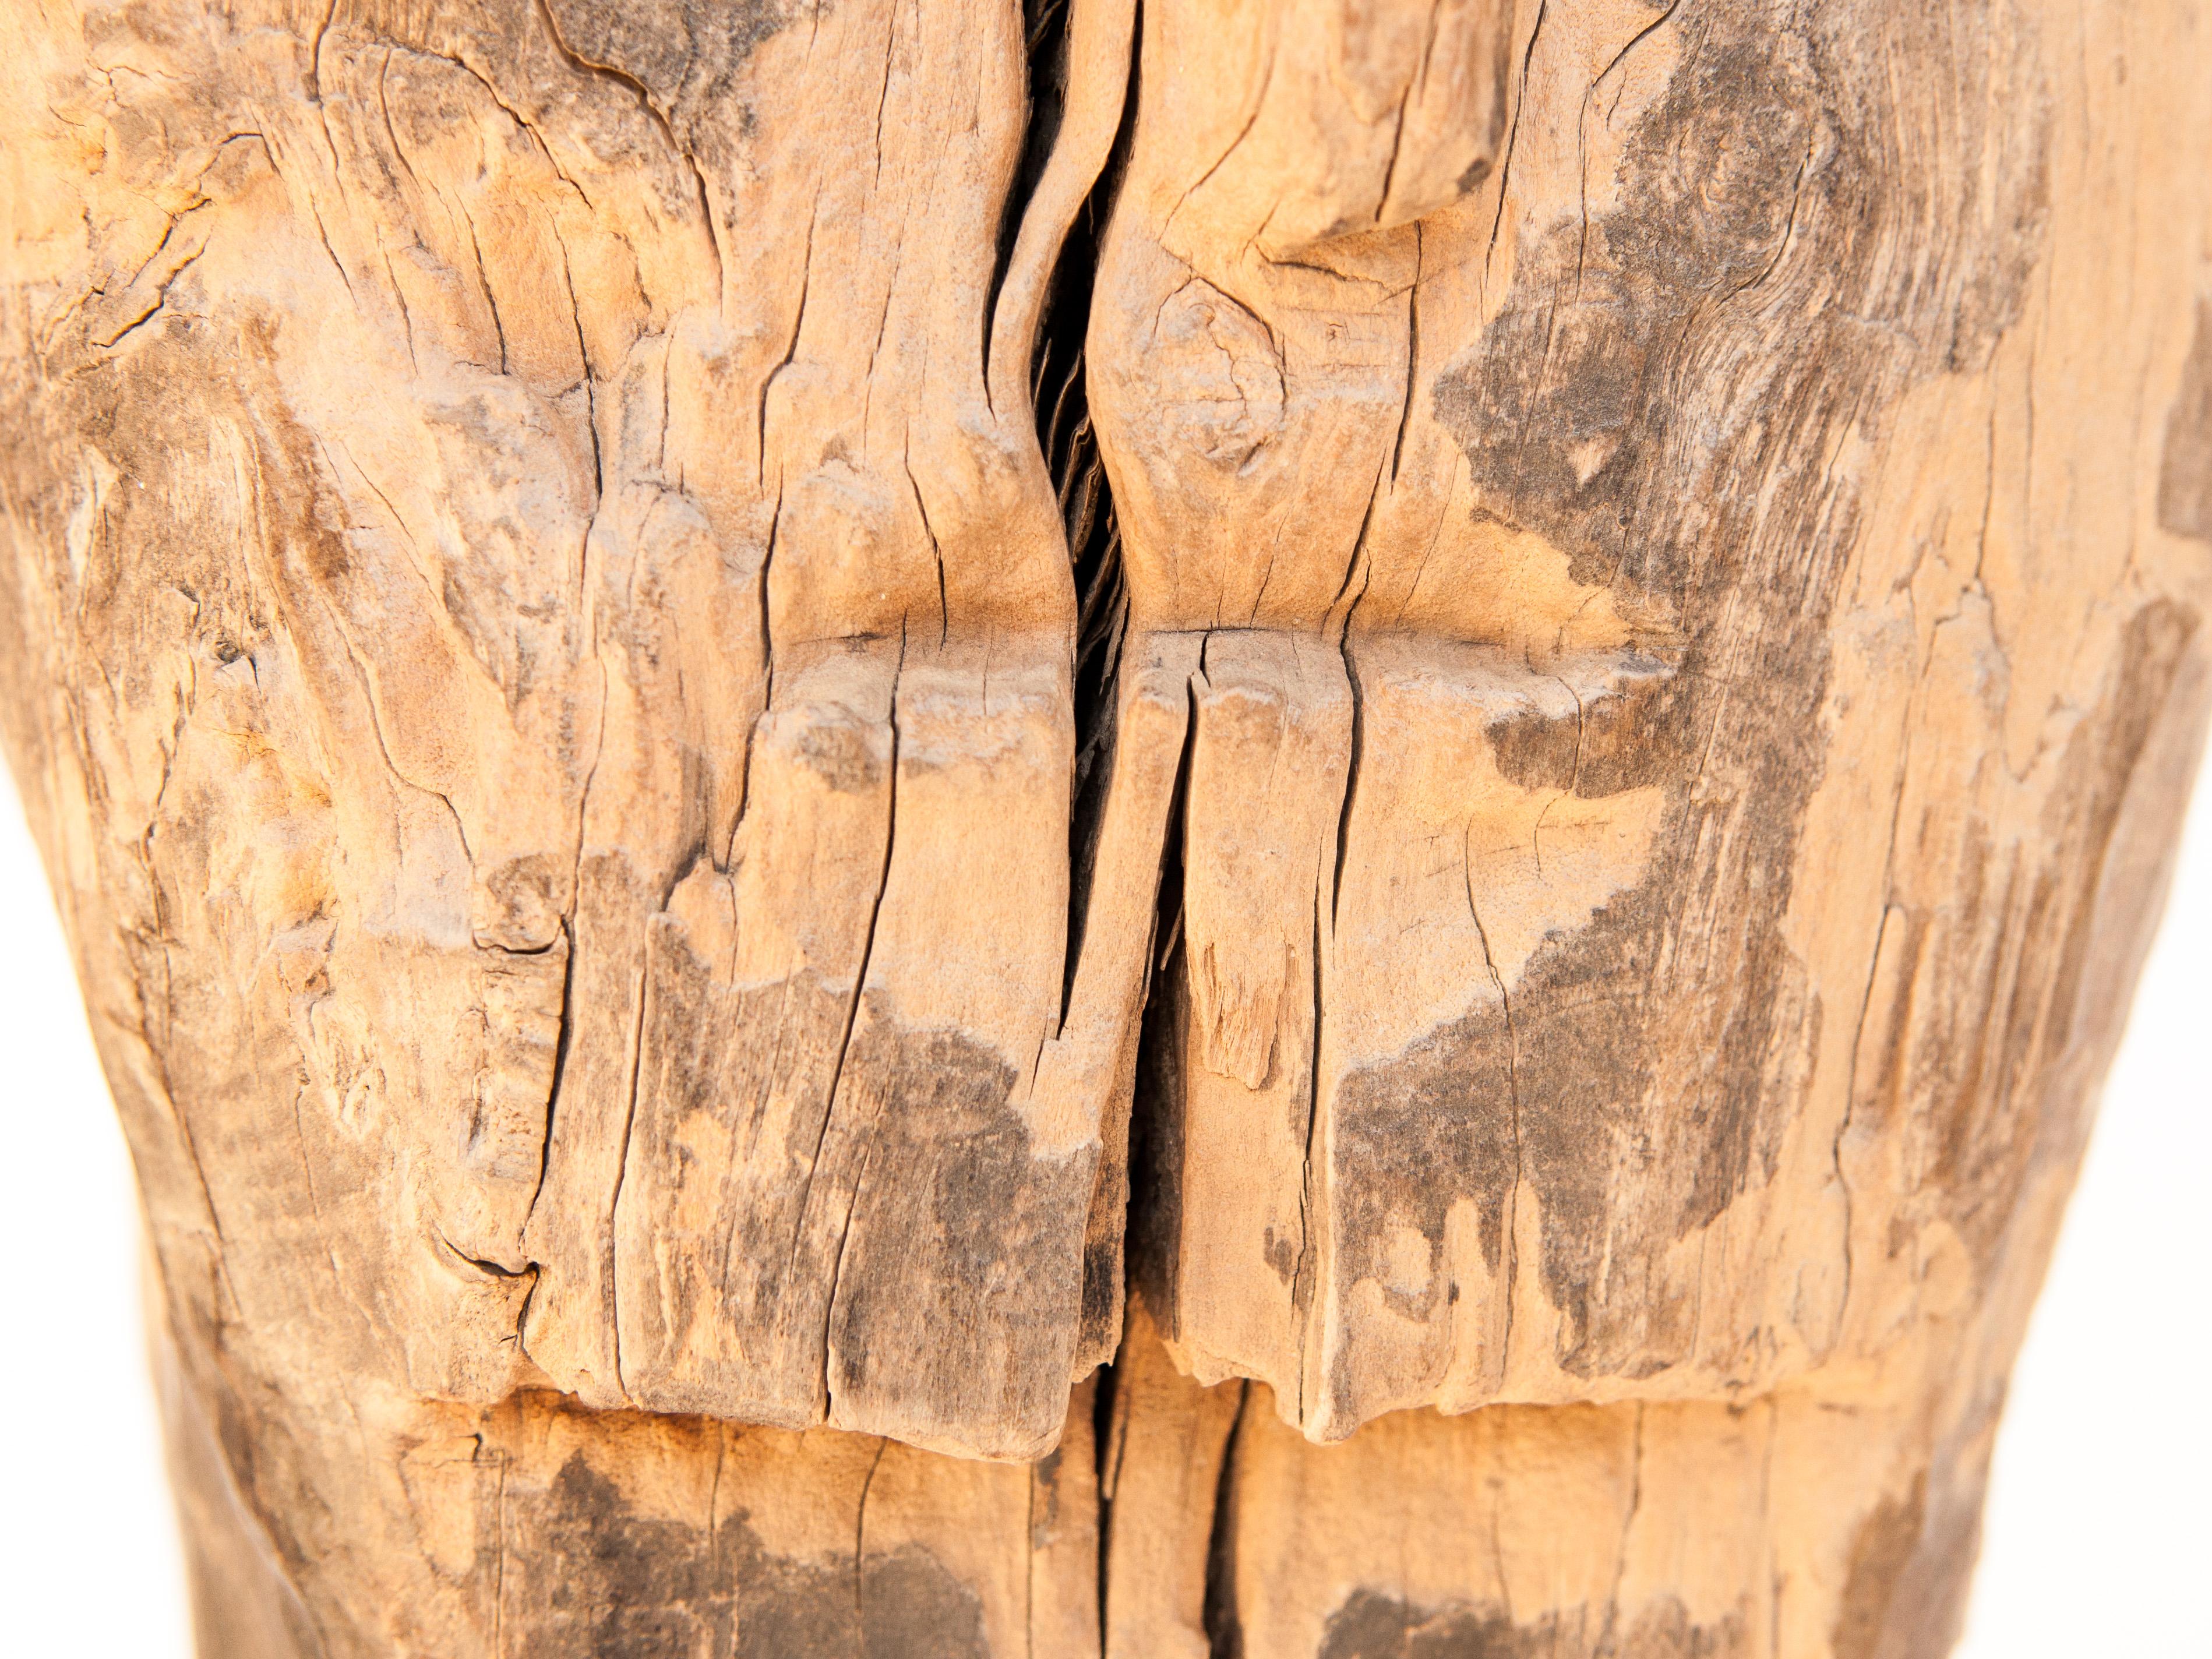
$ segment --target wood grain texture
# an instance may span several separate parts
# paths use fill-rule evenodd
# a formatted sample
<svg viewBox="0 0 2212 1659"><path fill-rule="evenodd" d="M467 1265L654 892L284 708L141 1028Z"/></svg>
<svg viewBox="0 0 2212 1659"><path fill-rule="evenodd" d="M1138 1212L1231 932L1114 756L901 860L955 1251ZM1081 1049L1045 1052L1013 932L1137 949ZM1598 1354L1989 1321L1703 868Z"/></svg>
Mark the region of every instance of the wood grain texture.
<svg viewBox="0 0 2212 1659"><path fill-rule="evenodd" d="M1163 1076L1152 1283L1170 1343L1201 1378L1260 1377L1294 1425L1330 1440L1391 1409L1522 1401L1741 1399L1885 1351L1900 1328L1991 1293L2031 1186L2065 1177L2113 1030L2089 956L2139 944L2141 918L2106 881L2133 811L2170 816L2179 796L2149 756L2200 718L2202 561L2173 538L2185 437L2154 468L2128 437L2139 377L2182 432L2200 252L2118 259L2106 212L2117 191L2194 191L2170 169L2136 167L2144 83L2124 38L2097 48L2138 79L2082 82L2071 14L1999 6L1958 18L1918 8L1540 6L1469 54L1518 64L1492 181L1397 226L1380 206L1324 215L1299 193L1353 151L1296 120L1309 62L1350 50L1301 13L1150 7L1136 137L1091 314L1091 397L1127 545L1132 627L1202 630L1237 690L1200 681L1183 847L1182 1037ZM2087 320L2156 315L2160 336L2104 334Z"/></svg>
<svg viewBox="0 0 2212 1659"><path fill-rule="evenodd" d="M21 3L0 8L0 731L42 845L144 1193L171 1443L210 1654L1690 1656L1893 1659L1946 1650L1972 1558L1989 1437L2148 933L2212 698L2212 27L2191 2L1781 0L993 0Z"/></svg>

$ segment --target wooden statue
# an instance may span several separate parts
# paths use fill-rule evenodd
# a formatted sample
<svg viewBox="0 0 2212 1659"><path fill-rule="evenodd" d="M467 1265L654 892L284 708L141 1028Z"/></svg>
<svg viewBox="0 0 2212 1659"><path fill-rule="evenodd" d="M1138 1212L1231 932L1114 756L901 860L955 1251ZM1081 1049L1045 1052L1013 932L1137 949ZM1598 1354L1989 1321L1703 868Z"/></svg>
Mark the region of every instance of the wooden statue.
<svg viewBox="0 0 2212 1659"><path fill-rule="evenodd" d="M6 0L0 49L0 721L64 915L144 1193L173 1464L210 1659L1934 1659L1955 1634L1996 1413L2155 909L2212 689L2212 13L2187 0Z"/></svg>

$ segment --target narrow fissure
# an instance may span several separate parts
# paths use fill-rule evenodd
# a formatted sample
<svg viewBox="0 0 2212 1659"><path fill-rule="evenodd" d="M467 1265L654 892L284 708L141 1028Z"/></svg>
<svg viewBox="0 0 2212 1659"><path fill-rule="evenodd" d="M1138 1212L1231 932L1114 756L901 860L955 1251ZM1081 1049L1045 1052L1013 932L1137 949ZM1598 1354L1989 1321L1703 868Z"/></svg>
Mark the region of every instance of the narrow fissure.
<svg viewBox="0 0 2212 1659"><path fill-rule="evenodd" d="M813 1185L838 1103L841 1085L863 997L884 896L888 890L896 845L900 752L898 698L907 647L906 634L902 624L899 655L888 699L891 774L886 817L884 856L838 1050L823 1106L823 1115L801 1200L799 1225L803 1231L811 1206ZM830 1383L833 1364L832 1343L836 1304L853 1218L861 1202L873 1147L864 1154L848 1200L823 1310L823 1328L820 1345L823 1408L826 1415L834 1402Z"/></svg>
<svg viewBox="0 0 2212 1659"><path fill-rule="evenodd" d="M1106 803L1114 769L1119 676L1130 617L1120 531L1087 398L1085 340L1105 233L1129 156L1139 99L1141 0L1120 123L1103 167L1068 229L1047 288L1031 366L1030 390L1039 443L1061 514L1077 606L1073 666L1073 754L1068 835L1070 883L1060 1015L1066 1019L1080 963ZM1025 0L1033 106L1018 198L1033 193L1061 124L1068 88L1068 0ZM1092 1410L1097 1506L1096 1616L1100 1653L1110 1651L1109 1589L1113 1576L1113 1518L1121 1443L1128 1411L1117 1355L1098 1371ZM1139 1245L1139 1194L1157 1186L1139 1174L1158 1153L1148 1074L1162 1048L1164 1004L1148 981L1141 1021L1139 1069L1126 1147L1129 1174L1118 1266L1124 1294L1138 1270ZM1180 847L1190 753L1188 729L1171 795L1146 968L1148 981L1171 971L1179 937L1182 880ZM1224 1556L1228 1540L1218 1517L1209 1562L1207 1629L1214 1628L1212 1556ZM1004 280L1018 219L1010 214L1000 249L1000 277Z"/></svg>
<svg viewBox="0 0 2212 1659"><path fill-rule="evenodd" d="M1238 1408L1224 1445L1213 1499L1202 1603L1202 1628L1208 1643L1210 1659L1243 1659L1243 1638L1237 1602L1235 1562L1235 1478L1237 1454L1246 1417L1254 1406L1250 1382L1239 1382Z"/></svg>
<svg viewBox="0 0 2212 1659"><path fill-rule="evenodd" d="M1129 616L1119 528L1086 398L1085 344L1101 246L1129 153L1137 104L1133 48L1131 81L1109 157L1063 241L1040 322L1030 385L1040 444L1062 517L1078 604L1073 666L1074 757L1069 830L1070 890L1062 1003L1064 1020L1080 953L1113 748L1118 670ZM1048 91L1034 100L1031 150L1042 166L1037 132L1045 124L1056 132L1066 92L1066 8L1062 0L1032 0L1032 83L1045 76ZM1048 56L1040 59L1039 26L1053 27L1060 38Z"/></svg>
<svg viewBox="0 0 2212 1659"><path fill-rule="evenodd" d="M562 1084L570 1059L575 1021L573 998L576 948L573 918L562 917L561 927L568 949L564 958L558 1027L545 1107L544 1134L540 1150L540 1164L530 1205L525 1213L524 1231L536 1212L549 1176L555 1116Z"/></svg>
<svg viewBox="0 0 2212 1659"><path fill-rule="evenodd" d="M1109 1632L1108 1614L1112 1562L1112 1516L1121 1445L1116 1431L1118 1407L1121 1407L1121 1381L1114 1363L1100 1368L1094 1389L1091 1419L1095 1490L1097 1494L1096 1552L1096 1620L1102 1656L1109 1650Z"/></svg>
<svg viewBox="0 0 2212 1659"><path fill-rule="evenodd" d="M614 1371L613 1384L626 1397L629 1390L623 1371L619 1304L618 1224L617 1218L626 1176L629 1152L635 1129L637 1102L642 1077L641 1066L644 1035L648 1028L651 980L645 963L640 963L636 984L637 1017L631 1034L627 1102L615 1167L615 1178L607 1208L609 1239L605 1257L605 1304L610 1358Z"/></svg>
<svg viewBox="0 0 2212 1659"><path fill-rule="evenodd" d="M1145 999L1141 1012L1127 1143L1128 1198L1124 1214L1122 1253L1125 1289L1141 1282L1154 1314L1172 1329L1176 1304L1182 1140L1180 1083L1185 966L1183 959L1184 841L1189 781L1196 737L1197 712L1194 690L1164 836Z"/></svg>

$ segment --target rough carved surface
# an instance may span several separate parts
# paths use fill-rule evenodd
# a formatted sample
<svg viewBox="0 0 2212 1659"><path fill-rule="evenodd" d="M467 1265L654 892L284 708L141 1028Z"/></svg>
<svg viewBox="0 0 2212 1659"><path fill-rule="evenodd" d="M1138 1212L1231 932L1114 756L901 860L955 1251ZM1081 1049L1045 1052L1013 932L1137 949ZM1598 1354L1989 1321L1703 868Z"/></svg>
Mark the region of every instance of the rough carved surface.
<svg viewBox="0 0 2212 1659"><path fill-rule="evenodd" d="M1998 1401L2120 1022L2212 693L2212 33L2189 0L1838 1L776 0L15 3L0 20L0 729L42 840L146 1196L175 1460L210 1654L1325 1656L1933 1656L1955 1624Z"/></svg>

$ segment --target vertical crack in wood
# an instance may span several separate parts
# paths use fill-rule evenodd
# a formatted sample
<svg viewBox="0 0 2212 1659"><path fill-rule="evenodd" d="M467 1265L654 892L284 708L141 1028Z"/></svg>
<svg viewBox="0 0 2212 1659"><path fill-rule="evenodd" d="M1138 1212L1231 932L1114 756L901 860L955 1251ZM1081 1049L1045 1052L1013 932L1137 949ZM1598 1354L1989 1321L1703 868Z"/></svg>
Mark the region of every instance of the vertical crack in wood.
<svg viewBox="0 0 2212 1659"><path fill-rule="evenodd" d="M887 707L890 736L890 769L883 859L836 1060L825 1099L823 1120L797 1215L797 1224L803 1236L810 1210L813 1184L833 1123L838 1119L841 1085L862 999L866 996L870 963L895 854L900 773L899 688L905 661L907 637L902 625L899 656L892 676ZM823 1308L821 1342L822 1409L826 1420L833 1403L830 1382L833 1354L831 1335L853 1220L865 1193L871 1159L865 1152L848 1197Z"/></svg>
<svg viewBox="0 0 2212 1659"><path fill-rule="evenodd" d="M1254 1408L1253 1383L1241 1380L1237 1382L1237 1405L1223 1449L1212 1501L1205 1571L1201 1618L1211 1659L1243 1659L1243 1638L1237 1598L1235 1551L1237 1540L1236 1486L1239 1449L1249 1414Z"/></svg>
<svg viewBox="0 0 2212 1659"><path fill-rule="evenodd" d="M1066 1018L1079 963L1113 750L1119 666L1128 615L1118 521L1088 406L1084 352L1098 244L1126 158L1129 129L1127 114L1113 155L1069 234L1041 325L1033 380L1039 441L1060 509L1075 587L1078 616L1073 661L1075 760L1068 842L1071 882L1060 1017Z"/></svg>

